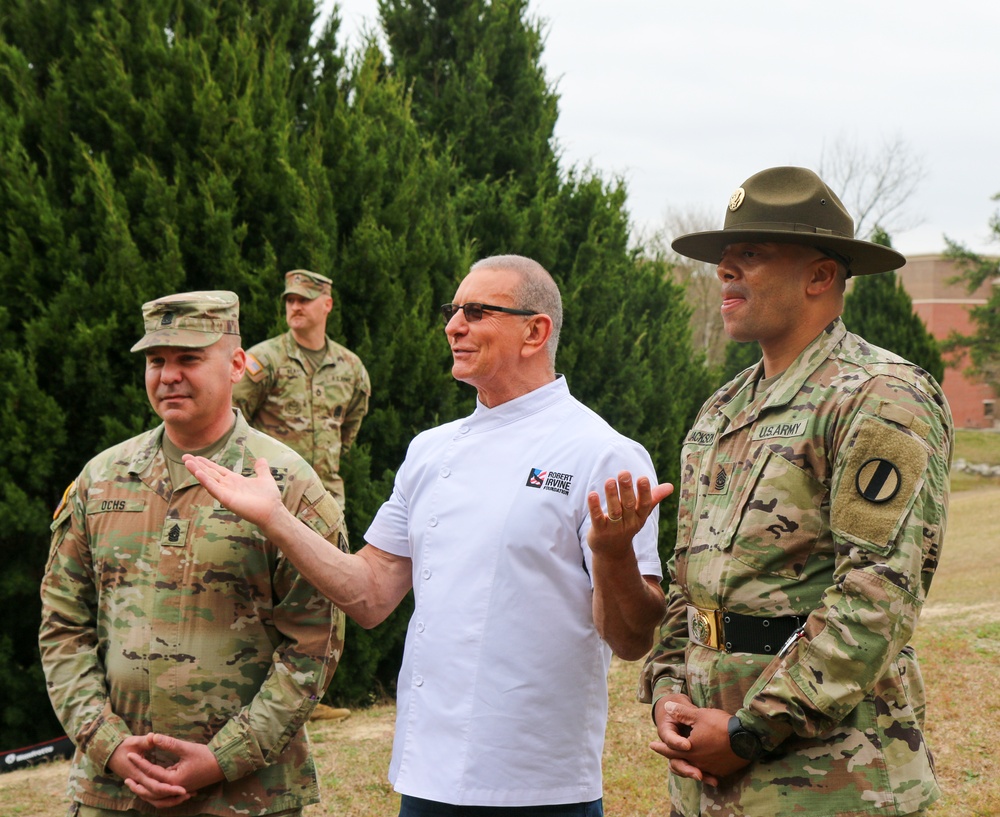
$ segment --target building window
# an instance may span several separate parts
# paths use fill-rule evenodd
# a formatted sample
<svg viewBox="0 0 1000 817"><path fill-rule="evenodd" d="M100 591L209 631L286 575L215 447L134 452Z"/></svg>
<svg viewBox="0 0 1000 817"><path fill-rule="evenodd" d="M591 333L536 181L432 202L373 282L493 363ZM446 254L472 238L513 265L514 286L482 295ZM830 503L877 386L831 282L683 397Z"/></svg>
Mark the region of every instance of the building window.
<svg viewBox="0 0 1000 817"><path fill-rule="evenodd" d="M994 411L994 400L983 400L984 417L991 418L995 416Z"/></svg>

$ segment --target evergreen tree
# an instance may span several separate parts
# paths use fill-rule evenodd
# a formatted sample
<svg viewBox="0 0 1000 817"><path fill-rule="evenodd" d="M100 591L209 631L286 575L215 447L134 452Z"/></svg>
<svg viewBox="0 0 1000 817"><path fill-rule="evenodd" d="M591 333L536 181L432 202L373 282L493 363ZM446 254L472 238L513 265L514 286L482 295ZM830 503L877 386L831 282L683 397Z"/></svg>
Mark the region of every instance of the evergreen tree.
<svg viewBox="0 0 1000 817"><path fill-rule="evenodd" d="M731 340L726 344L724 358L719 374L714 378L718 386L723 385L747 368L756 364L762 358L762 352L760 346L756 341L748 342L737 342Z"/></svg>
<svg viewBox="0 0 1000 817"><path fill-rule="evenodd" d="M972 363L968 374L991 386L995 394L1000 394L1000 287L993 286L987 303L970 308L969 313L975 328L968 336L955 332L950 336L946 345L946 351L966 350ZM1000 258L986 256L971 252L966 247L949 240L947 255L957 261L962 272L961 277L970 293L975 292L985 281L994 281L1000 278ZM995 241L1000 241L1000 211L992 216L989 225ZM1000 193L993 198L1000 202Z"/></svg>
<svg viewBox="0 0 1000 817"><path fill-rule="evenodd" d="M551 145L557 117L557 95L549 85L540 62L544 35L539 23L527 20L527 0L379 0L380 15L392 55L394 70L413 86L414 116L423 129L447 145L468 179L517 181L528 200L534 195L538 183L555 169L556 159Z"/></svg>
<svg viewBox="0 0 1000 817"><path fill-rule="evenodd" d="M551 231L545 229L551 199L559 187L557 159L552 145L559 98L546 79L540 60L544 35L539 23L527 19L527 0L379 0L380 17L390 48L393 69L413 91L414 116L423 130L454 159L466 183L456 192L460 209L479 256L513 252L534 257L553 243Z"/></svg>
<svg viewBox="0 0 1000 817"><path fill-rule="evenodd" d="M853 285L845 300L843 319L848 329L864 338L868 342L893 352L923 368L940 383L944 378L944 364L938 343L928 331L922 319L914 312L911 298L899 282L894 271L852 278ZM885 232L876 228L872 240L884 246L892 246Z"/></svg>
<svg viewBox="0 0 1000 817"><path fill-rule="evenodd" d="M528 19L525 0L380 0L379 6L395 69L412 88L416 119L437 143L446 145L463 174L464 184L456 198L471 243L479 256L511 252L532 257L552 273L563 294L566 318L556 367L567 376L572 392L600 413L615 427L646 445L663 480L677 473L681 439L709 387L702 359L692 350L682 290L669 282L665 265L642 258L640 251L630 249L624 186L619 182L607 183L593 172L560 168L552 143L558 99L541 66L543 34L540 22ZM666 501L661 510L661 546L664 557L672 550L676 513L675 499Z"/></svg>
<svg viewBox="0 0 1000 817"><path fill-rule="evenodd" d="M449 300L473 259L499 250L533 256L553 272L565 295L567 323L558 363L576 394L649 449L662 480L675 476L682 436L707 389L702 363L691 351L682 296L663 268L630 249L624 187L589 172L561 171L550 147L556 99L539 68L540 30L524 20L524 2L438 4L437 17L455 17L456 61L440 75L458 73L466 83L427 98L412 75L391 71L373 43L348 65L337 49L337 17L311 40L316 13L313 0L230 0L210 5L182 0L7 0L0 15L0 299L0 541L6 569L0 588L0 612L7 624L0 642L0 747L16 746L52 736L58 727L45 696L37 655L38 587L48 549L48 522L67 484L94 454L155 424L143 387L143 360L127 351L141 333L140 304L169 292L227 288L239 293L244 346L282 331L280 296L284 271L303 266L334 278L336 307L327 326L332 337L360 354L373 378L373 398L358 443L342 464L349 488L348 525L355 548L386 495L414 434L471 410L475 392L450 378L450 355L435 306ZM366 699L395 680L409 608L405 606L372 633L352 625L331 694L344 704ZM676 503L671 499L661 510L661 552L672 549ZM400 13L427 5L393 3Z"/></svg>
<svg viewBox="0 0 1000 817"><path fill-rule="evenodd" d="M350 530L361 531L387 493L412 434L456 414L460 395L447 373L448 350L433 307L451 297L452 281L468 261L451 200L457 177L450 164L436 157L412 120L405 88L386 73L376 52L348 73L335 49L337 19L310 45L315 9L307 0L205 4L166 0L44 3L10 0L0 16L0 150L6 171L0 185L0 371L6 384L1 394L0 543L8 567L0 587L0 613L8 624L0 644L0 746L17 746L56 731L37 663L38 586L48 548L47 523L65 487L93 454L156 423L142 386L143 360L128 351L141 333L140 304L171 291L230 288L241 296L243 342L250 344L278 331L283 271L306 266L336 279L338 310L328 326L335 339L360 352L377 384L361 441L347 465L351 484ZM387 648L354 637L336 677L345 700L359 699L396 674L389 655L403 630L398 623L382 629Z"/></svg>

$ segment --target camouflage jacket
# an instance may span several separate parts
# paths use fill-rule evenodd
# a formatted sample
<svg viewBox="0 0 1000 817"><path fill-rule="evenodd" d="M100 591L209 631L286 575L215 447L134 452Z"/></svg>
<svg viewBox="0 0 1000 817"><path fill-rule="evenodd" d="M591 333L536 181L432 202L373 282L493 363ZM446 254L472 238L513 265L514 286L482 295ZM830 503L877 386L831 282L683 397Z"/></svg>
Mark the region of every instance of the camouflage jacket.
<svg viewBox="0 0 1000 817"><path fill-rule="evenodd" d="M953 430L949 408L938 384L923 370L849 333L837 318L803 352L791 367L761 392L756 391L762 364L743 372L706 402L683 446L677 545L669 565L668 610L657 645L644 668L640 697L649 703L669 692L686 693L696 705L729 711L760 736L769 755L699 796L698 783L670 776L675 815L901 815L922 809L938 797L932 759L923 739L924 696L922 680L910 640L935 570L945 530ZM796 615L806 618L803 635L779 655L720 652L688 641L685 604L761 617ZM877 494L869 480L874 461L892 475Z"/></svg>
<svg viewBox="0 0 1000 817"><path fill-rule="evenodd" d="M327 338L327 356L312 376L291 331L253 346L248 352L246 373L234 389L234 402L253 427L283 442L296 451L312 465L327 488L343 507L345 499L344 483L339 473L341 455L347 453L355 440L367 410L371 388L368 373L356 354Z"/></svg>
<svg viewBox="0 0 1000 817"><path fill-rule="evenodd" d="M124 737L157 732L210 746L227 779L204 789L169 814L263 815L318 801L318 785L304 725L330 681L343 649L344 615L316 591L257 529L216 504L192 476L173 491L161 446L163 425L104 452L88 463L69 490L54 519L52 545L42 585L41 657L49 694L60 721L77 746L70 778L70 798L99 808L159 813L136 797L105 764ZM342 512L301 457L250 427L237 415L234 432L215 460L233 470L252 475L255 459L265 456L279 481L285 505L335 546L346 548Z"/></svg>

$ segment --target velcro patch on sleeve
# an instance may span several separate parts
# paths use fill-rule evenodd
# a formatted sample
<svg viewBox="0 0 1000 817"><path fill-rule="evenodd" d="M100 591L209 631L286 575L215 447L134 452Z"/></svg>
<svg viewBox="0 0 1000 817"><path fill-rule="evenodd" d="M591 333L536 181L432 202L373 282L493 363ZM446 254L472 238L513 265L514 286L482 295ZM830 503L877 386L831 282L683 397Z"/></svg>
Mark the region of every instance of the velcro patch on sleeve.
<svg viewBox="0 0 1000 817"><path fill-rule="evenodd" d="M331 529L338 527L342 524L343 518L343 513L339 504L330 493L325 493L323 497L315 507L317 513L327 526Z"/></svg>
<svg viewBox="0 0 1000 817"><path fill-rule="evenodd" d="M257 383L261 381L266 376L267 371L263 364L252 354L248 352L246 355L246 375L252 382Z"/></svg>
<svg viewBox="0 0 1000 817"><path fill-rule="evenodd" d="M897 424L909 429L920 436L926 439L930 431L930 426L911 412L891 402L885 401L879 405L878 412L880 416Z"/></svg>
<svg viewBox="0 0 1000 817"><path fill-rule="evenodd" d="M298 514L298 518L323 537L329 539L332 533L336 532L345 533L343 512L338 502L325 490L318 502L304 506ZM343 549L342 535L337 540L331 540L334 544ZM306 501L309 502L309 497L305 496Z"/></svg>
<svg viewBox="0 0 1000 817"><path fill-rule="evenodd" d="M914 501L928 463L928 452L916 438L871 416L861 422L834 490L831 512L831 528L835 534L863 548L885 555L892 550L893 543Z"/></svg>

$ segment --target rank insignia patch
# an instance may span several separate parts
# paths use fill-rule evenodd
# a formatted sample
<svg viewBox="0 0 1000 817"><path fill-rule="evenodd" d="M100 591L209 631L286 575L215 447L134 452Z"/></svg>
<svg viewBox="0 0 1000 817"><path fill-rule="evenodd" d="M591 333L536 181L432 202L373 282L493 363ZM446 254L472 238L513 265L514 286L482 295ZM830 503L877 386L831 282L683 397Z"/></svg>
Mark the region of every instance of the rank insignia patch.
<svg viewBox="0 0 1000 817"><path fill-rule="evenodd" d="M714 472L711 477L711 482L709 487L708 494L713 495L718 495L727 493L729 489L734 468L733 463L716 463Z"/></svg>

